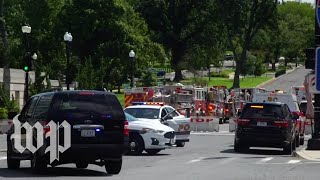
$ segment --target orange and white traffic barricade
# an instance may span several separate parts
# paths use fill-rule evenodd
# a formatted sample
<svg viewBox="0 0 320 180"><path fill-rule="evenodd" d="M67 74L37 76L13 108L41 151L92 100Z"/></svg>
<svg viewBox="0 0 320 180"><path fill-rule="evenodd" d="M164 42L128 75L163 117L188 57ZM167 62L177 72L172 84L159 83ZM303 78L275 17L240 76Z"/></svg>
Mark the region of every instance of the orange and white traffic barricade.
<svg viewBox="0 0 320 180"><path fill-rule="evenodd" d="M191 131L200 132L219 132L219 118L218 118L214 116L191 116L190 119L190 129Z"/></svg>

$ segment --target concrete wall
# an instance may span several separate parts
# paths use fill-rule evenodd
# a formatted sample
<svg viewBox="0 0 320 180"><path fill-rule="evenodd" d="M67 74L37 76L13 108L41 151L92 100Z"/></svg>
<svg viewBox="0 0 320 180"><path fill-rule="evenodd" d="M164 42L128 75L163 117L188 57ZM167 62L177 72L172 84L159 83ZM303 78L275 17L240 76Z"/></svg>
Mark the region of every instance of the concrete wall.
<svg viewBox="0 0 320 180"><path fill-rule="evenodd" d="M25 80L25 75L26 73L21 69L10 69L10 75L11 77L10 82L11 80L10 89L10 97L15 99L19 101L18 102L20 109L23 107L24 102L24 98ZM32 71L30 72L29 73L29 83L31 83L35 82L35 73L36 72ZM59 82L56 80L51 80L51 86L54 87L59 87ZM3 68L0 68L0 82L3 82ZM44 84L46 85L45 81ZM44 75L44 73L41 74Z"/></svg>

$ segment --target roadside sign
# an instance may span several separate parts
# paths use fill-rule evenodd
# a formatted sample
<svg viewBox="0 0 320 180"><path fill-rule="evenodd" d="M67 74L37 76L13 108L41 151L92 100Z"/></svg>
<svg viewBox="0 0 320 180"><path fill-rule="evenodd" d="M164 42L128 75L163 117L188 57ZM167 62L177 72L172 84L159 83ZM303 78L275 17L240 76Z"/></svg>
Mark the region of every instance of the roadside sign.
<svg viewBox="0 0 320 180"><path fill-rule="evenodd" d="M320 47L317 47L316 52L316 62L315 67L316 65L315 70L316 81L315 83L317 92L318 91L320 91Z"/></svg>

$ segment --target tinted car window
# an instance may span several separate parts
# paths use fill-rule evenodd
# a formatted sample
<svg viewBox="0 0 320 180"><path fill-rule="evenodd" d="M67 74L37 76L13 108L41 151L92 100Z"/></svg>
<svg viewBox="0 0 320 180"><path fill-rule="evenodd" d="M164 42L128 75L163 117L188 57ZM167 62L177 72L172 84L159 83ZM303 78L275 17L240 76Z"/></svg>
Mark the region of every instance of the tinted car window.
<svg viewBox="0 0 320 180"><path fill-rule="evenodd" d="M166 107L167 112L171 114L173 116L171 117L176 117L180 115L175 111L176 110L170 107Z"/></svg>
<svg viewBox="0 0 320 180"><path fill-rule="evenodd" d="M159 109L147 108L127 108L129 109L125 109L125 112L137 118L155 119L159 119Z"/></svg>
<svg viewBox="0 0 320 180"><path fill-rule="evenodd" d="M41 97L38 103L34 112L34 118L37 119L43 119L47 118L47 114L51 103L52 97L53 99L53 94L49 94L51 95L45 95Z"/></svg>
<svg viewBox="0 0 320 180"><path fill-rule="evenodd" d="M125 113L126 119L126 120L130 122L133 121L137 121L138 119L127 113Z"/></svg>
<svg viewBox="0 0 320 180"><path fill-rule="evenodd" d="M73 119L96 118L104 119L121 120L125 119L123 111L121 106L117 98L113 95L97 94L91 93L93 94L59 94L57 98L56 98L54 102L54 106L55 112L51 115L58 116L60 118Z"/></svg>
<svg viewBox="0 0 320 180"><path fill-rule="evenodd" d="M35 108L36 103L38 99L38 97L34 97L34 99L33 97L30 103L30 105L26 110L25 116L28 117L32 117L32 114Z"/></svg>
<svg viewBox="0 0 320 180"><path fill-rule="evenodd" d="M284 115L281 109L282 109L280 105L261 104L250 104L246 105L240 116L241 119L269 119L280 118L284 118Z"/></svg>

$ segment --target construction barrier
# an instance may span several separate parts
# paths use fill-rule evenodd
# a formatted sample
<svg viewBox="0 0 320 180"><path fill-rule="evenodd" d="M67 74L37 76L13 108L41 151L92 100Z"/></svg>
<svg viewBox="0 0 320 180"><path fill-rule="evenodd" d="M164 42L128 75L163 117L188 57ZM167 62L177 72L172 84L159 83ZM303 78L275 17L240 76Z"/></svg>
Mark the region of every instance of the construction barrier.
<svg viewBox="0 0 320 180"><path fill-rule="evenodd" d="M314 119L306 119L305 122L305 135L308 135L313 133Z"/></svg>
<svg viewBox="0 0 320 180"><path fill-rule="evenodd" d="M191 116L190 119L190 129L191 131L200 132L219 132L219 118L211 116Z"/></svg>
<svg viewBox="0 0 320 180"><path fill-rule="evenodd" d="M236 124L237 118L235 117L230 117L229 122L229 132L235 132L236 128Z"/></svg>

